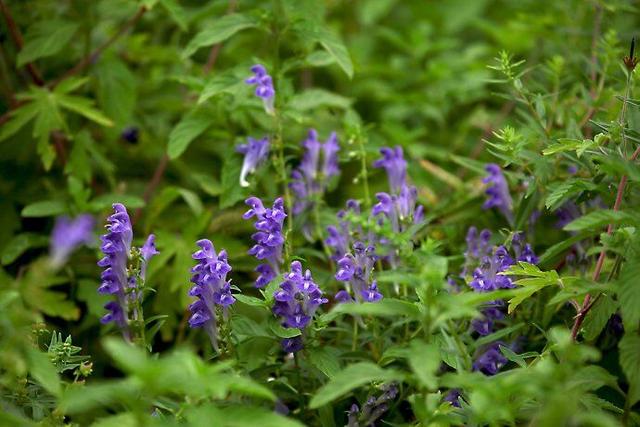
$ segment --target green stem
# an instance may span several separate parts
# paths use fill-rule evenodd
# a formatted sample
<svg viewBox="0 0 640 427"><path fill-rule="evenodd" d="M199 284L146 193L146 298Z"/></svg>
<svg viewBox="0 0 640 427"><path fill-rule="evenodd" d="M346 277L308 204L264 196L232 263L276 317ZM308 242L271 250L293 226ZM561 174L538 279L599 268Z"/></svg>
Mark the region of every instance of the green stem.
<svg viewBox="0 0 640 427"><path fill-rule="evenodd" d="M363 139L360 135L356 139L358 143L359 152L361 163L361 170L360 174L363 181L364 201L364 206L367 211L371 205L370 193L368 179L368 174L366 154L364 147Z"/></svg>
<svg viewBox="0 0 640 427"><path fill-rule="evenodd" d="M356 351L358 343L358 321L356 317L354 315L353 320L353 325L352 344L352 351Z"/></svg>

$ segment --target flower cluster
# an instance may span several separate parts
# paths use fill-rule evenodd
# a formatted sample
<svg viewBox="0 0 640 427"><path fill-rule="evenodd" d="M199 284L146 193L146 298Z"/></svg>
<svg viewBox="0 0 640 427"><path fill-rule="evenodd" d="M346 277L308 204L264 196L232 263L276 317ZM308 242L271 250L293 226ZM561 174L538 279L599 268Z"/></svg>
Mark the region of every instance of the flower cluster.
<svg viewBox="0 0 640 427"><path fill-rule="evenodd" d="M254 225L257 232L252 235L255 244L248 252L249 255L253 255L259 260L267 262L259 265L255 270L259 275L255 282L256 287L261 288L267 285L279 274L282 261L282 254L284 242L284 237L282 233L284 220L287 216L284 209L284 203L282 198L277 198L274 202L272 208L265 208L261 200L256 197L250 197L244 201L250 208L243 216L244 219L256 218Z"/></svg>
<svg viewBox="0 0 640 427"><path fill-rule="evenodd" d="M489 376L497 374L500 369L508 362L508 359L504 356L500 350L501 345L506 347L504 343L498 341L488 345L484 351L477 357L472 366L473 370L481 372Z"/></svg>
<svg viewBox="0 0 640 427"><path fill-rule="evenodd" d="M298 167L291 174L293 181L289 185L296 199L293 208L293 214L298 215L311 208L320 196L325 192L330 179L339 174L338 159L339 146L336 133L334 131L325 142L321 143L318 139L318 134L314 129L310 129L307 138L302 144L305 150L303 157Z"/></svg>
<svg viewBox="0 0 640 427"><path fill-rule="evenodd" d="M353 404L348 412L348 420L347 427L373 426L375 421L379 419L389 408L389 403L397 397L398 393L398 387L394 384L380 386L382 393L379 397L370 396L360 410L357 404Z"/></svg>
<svg viewBox="0 0 640 427"><path fill-rule="evenodd" d="M191 270L192 275L191 280L193 285L189 292L190 296L199 298L188 307L192 314L189 320L189 325L193 328L203 328L207 333L216 352L218 350L216 315L215 306L221 306L225 315L227 307L236 302L230 291L230 281L226 280L227 273L231 271L231 267L228 263L226 251L222 250L217 254L211 241L207 239L202 239L196 242L200 249L194 252L192 258L198 262Z"/></svg>
<svg viewBox="0 0 640 427"><path fill-rule="evenodd" d="M376 258L374 246L366 246L361 242L355 242L353 245L353 255L350 253L342 257L338 262L338 270L335 276L336 280L347 283L347 290L342 290L337 293L335 297L338 302L349 302L354 301L348 289L352 289L356 301L375 302L380 300L383 296L378 290L376 281L371 281L371 275Z"/></svg>
<svg viewBox="0 0 640 427"><path fill-rule="evenodd" d="M290 272L283 275L283 281L280 285L279 289L274 292L274 297L275 301L272 310L275 315L281 317L283 327L298 329L301 331L309 324L319 306L329 301L323 297L323 293L313 280L310 270L306 270L303 274L302 265L298 260L291 263L291 268ZM299 351L302 347L302 338L300 336L283 340L282 346L285 351L290 353Z"/></svg>
<svg viewBox="0 0 640 427"><path fill-rule="evenodd" d="M488 164L485 169L489 174L483 179L483 183L488 184L488 187L485 192L488 197L482 207L485 209L497 208L505 217L510 223L513 222L512 201L509 191L508 184L504 176L500 167L496 164Z"/></svg>
<svg viewBox="0 0 640 427"><path fill-rule="evenodd" d="M247 144L242 144L236 147L236 151L244 155L244 158L239 180L241 187L247 187L251 184L246 179L249 174L254 172L266 159L269 153L270 144L268 138L256 139L249 137Z"/></svg>
<svg viewBox="0 0 640 427"><path fill-rule="evenodd" d="M64 265L74 250L83 245L88 245L94 242L94 235L95 219L90 214L82 214L73 219L67 216L57 217L52 233L50 241L50 260L51 264L54 268L58 268Z"/></svg>
<svg viewBox="0 0 640 427"><path fill-rule="evenodd" d="M372 212L374 216L384 215L391 224L392 230L396 233L406 230L407 225L421 223L424 218L424 209L422 205L416 205L417 199L417 187L407 184L407 163L403 156L403 152L401 146L397 146L393 149L386 147L380 150L382 158L375 161L373 165L377 168L385 168L387 175L390 189L390 193L382 192L376 194L378 203L374 205Z"/></svg>
<svg viewBox="0 0 640 427"><path fill-rule="evenodd" d="M109 302L104 306L109 312L101 320L103 324L114 322L123 332L125 338L130 339L129 324L129 311L133 306L133 320L142 319L138 309L141 301L147 265L151 257L158 253L155 247L155 236L150 234L141 250L136 250L136 254L140 254L140 259L129 269L129 261L133 253L132 249L133 231L128 213L124 205L117 203L113 205L114 213L108 217L107 233L101 236L101 250L105 256L98 262L99 266L105 268L101 276L101 284L98 290L99 293L115 296L115 300Z"/></svg>
<svg viewBox="0 0 640 427"><path fill-rule="evenodd" d="M260 64L256 64L250 69L254 75L244 81L251 85L256 85L255 95L263 100L264 107L266 112L271 115L275 114L274 104L275 96L275 90L273 86L273 81L271 77L267 72L265 67Z"/></svg>

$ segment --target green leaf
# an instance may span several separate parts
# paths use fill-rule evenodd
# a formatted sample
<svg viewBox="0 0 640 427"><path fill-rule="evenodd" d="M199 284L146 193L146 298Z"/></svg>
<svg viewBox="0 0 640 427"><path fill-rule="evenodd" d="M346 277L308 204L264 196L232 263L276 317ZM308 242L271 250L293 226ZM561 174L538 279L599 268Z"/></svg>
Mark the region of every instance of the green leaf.
<svg viewBox="0 0 640 427"><path fill-rule="evenodd" d="M337 376L341 368L339 356L340 354L337 349L329 347L317 347L308 351L308 356L309 362L317 368L329 378L332 379Z"/></svg>
<svg viewBox="0 0 640 427"><path fill-rule="evenodd" d="M331 55L349 78L352 78L354 73L353 66L348 50L344 44L337 35L326 28L318 25L309 20L302 20L295 28L300 34L302 39L320 43L325 50Z"/></svg>
<svg viewBox="0 0 640 427"><path fill-rule="evenodd" d="M257 424L261 427L303 427L303 424L295 420L278 414L272 410L243 404L219 408L209 405L198 407L185 411L185 415L190 424L187 425L198 426L212 425L212 420L215 420L214 426L219 427L255 427Z"/></svg>
<svg viewBox="0 0 640 427"><path fill-rule="evenodd" d="M66 211L66 206L63 202L56 200L45 200L37 202L28 205L24 207L21 213L22 217L44 217L60 215Z"/></svg>
<svg viewBox="0 0 640 427"><path fill-rule="evenodd" d="M176 159L186 150L191 142L205 131L209 127L213 124L212 119L209 112L200 108L196 108L183 116L183 117L172 130L169 136L169 140L167 150L170 159Z"/></svg>
<svg viewBox="0 0 640 427"><path fill-rule="evenodd" d="M28 349L27 356L29 364L29 369L30 373L33 377L43 388L51 393L55 396L59 396L62 390L58 373L56 369L47 356L47 355L34 348L35 349Z"/></svg>
<svg viewBox="0 0 640 427"><path fill-rule="evenodd" d="M129 209L135 209L144 207L145 203L142 198L134 195L126 194L122 194L106 193L91 200L90 206L93 211L100 211L111 207L115 203L122 203Z"/></svg>
<svg viewBox="0 0 640 427"><path fill-rule="evenodd" d="M0 131L0 142L10 137L16 133L38 114L39 110L39 105L35 102L30 102L11 112L9 121L3 125Z"/></svg>
<svg viewBox="0 0 640 427"><path fill-rule="evenodd" d="M640 337L634 332L626 332L619 344L619 361L623 371L629 382L629 386L628 397L630 406L634 405L640 398Z"/></svg>
<svg viewBox="0 0 640 427"><path fill-rule="evenodd" d="M385 298L380 301L372 303L367 302L363 303L346 303L337 305L326 316L329 318L334 318L336 314L344 314L367 315L382 317L405 317L409 319L417 319L420 315L420 309L413 303L391 298Z"/></svg>
<svg viewBox="0 0 640 427"><path fill-rule="evenodd" d="M333 379L319 388L309 402L309 409L316 409L346 394L352 390L374 381L389 381L400 380L404 377L399 372L391 370L385 370L370 362L362 362L349 366L335 375Z"/></svg>
<svg viewBox="0 0 640 427"><path fill-rule="evenodd" d="M175 23L179 26L182 31L186 31L188 28L188 22L187 17L185 11L180 4L177 3L176 0L159 0L162 7L167 11L169 15Z"/></svg>
<svg viewBox="0 0 640 427"><path fill-rule="evenodd" d="M547 271L541 271L537 266L524 262L518 262L518 264L512 266L501 274L509 275L526 276L530 277L517 280L513 283L522 287L515 289L515 295L509 301L508 313L512 313L518 305L535 293L547 286L561 283L560 278L555 270Z"/></svg>
<svg viewBox="0 0 640 427"><path fill-rule="evenodd" d="M213 24L200 32L188 43L183 52L182 56L186 58L194 54L200 48L209 46L224 41L236 33L242 30L259 26L258 22L252 17L242 14L236 13L217 18Z"/></svg>
<svg viewBox="0 0 640 427"><path fill-rule="evenodd" d="M289 100L288 108L297 111L307 111L314 110L320 107L331 107L341 109L346 109L350 107L352 103L351 99L342 96L322 89L309 89L295 95Z"/></svg>
<svg viewBox="0 0 640 427"><path fill-rule="evenodd" d="M408 354L408 360L411 368L420 384L427 389L432 390L437 389L438 383L436 374L440 366L441 362L440 352L437 346L414 340L411 344L411 350Z"/></svg>
<svg viewBox="0 0 640 427"><path fill-rule="evenodd" d="M625 330L630 331L637 331L640 325L640 286L638 286L638 279L640 276L640 237L636 236L631 243L627 255L627 261L623 264L617 284L614 288L617 292L621 310Z"/></svg>
<svg viewBox="0 0 640 427"><path fill-rule="evenodd" d="M226 93L234 95L240 92L245 86L243 79L238 77L235 73L222 73L224 74L217 75L208 80L198 99L198 104L201 104L209 99L221 94Z"/></svg>
<svg viewBox="0 0 640 427"><path fill-rule="evenodd" d="M95 68L97 76L98 87L97 96L101 107L109 117L111 117L121 128L129 124L136 104L136 90L137 84L135 76L128 68L125 62L115 57L110 57L101 60L100 66Z"/></svg>
<svg viewBox="0 0 640 427"><path fill-rule="evenodd" d="M302 335L300 329L292 328L286 328L282 326L280 322L273 317L270 317L269 322L269 326L271 330L277 337L284 338L291 338Z"/></svg>
<svg viewBox="0 0 640 427"><path fill-rule="evenodd" d="M57 95L57 102L64 108L72 111L83 116L92 121L104 126L113 126L113 122L101 112L93 107L94 103L92 100L76 96L68 95Z"/></svg>
<svg viewBox="0 0 640 427"><path fill-rule="evenodd" d="M583 191L595 190L597 187L594 183L583 180L572 179L564 181L551 188L550 194L546 197L545 205L549 210L553 211L557 209L568 199L572 196Z"/></svg>
<svg viewBox="0 0 640 427"><path fill-rule="evenodd" d="M585 318L583 325L584 332L583 333L585 339L590 341L595 339L598 337L610 318L618 309L618 303L608 296L603 294L598 299L588 313Z"/></svg>
<svg viewBox="0 0 640 427"><path fill-rule="evenodd" d="M243 187L239 185L239 179L241 167L241 162L239 156L232 155L226 157L223 164L221 180L222 191L220 197L220 208L223 209L232 206L237 202L246 198L247 194L247 190Z"/></svg>
<svg viewBox="0 0 640 427"><path fill-rule="evenodd" d="M133 413L126 412L122 413L108 417L98 419L97 421L91 424L91 427L136 427L139 423L139 418Z"/></svg>
<svg viewBox="0 0 640 427"><path fill-rule="evenodd" d="M608 210L596 210L576 219L564 227L564 230L571 231L579 231L587 229L602 228L609 224L619 225L625 223L633 223L635 218L627 212Z"/></svg>
<svg viewBox="0 0 640 427"><path fill-rule="evenodd" d="M57 21L47 20L33 25L26 34L25 39L25 44L17 56L17 65L20 67L37 59L55 55L62 50L65 46L72 38L79 27L76 23L68 21Z"/></svg>
<svg viewBox="0 0 640 427"><path fill-rule="evenodd" d="M503 355L509 360L517 364L522 368L526 368L527 366L526 362L523 357L517 354L507 347L499 344L499 348Z"/></svg>
<svg viewBox="0 0 640 427"><path fill-rule="evenodd" d="M39 235L32 233L22 233L17 235L11 240L7 244L3 249L1 259L2 265L7 265L12 263L26 251L33 248L46 247L49 242L49 238L46 236Z"/></svg>

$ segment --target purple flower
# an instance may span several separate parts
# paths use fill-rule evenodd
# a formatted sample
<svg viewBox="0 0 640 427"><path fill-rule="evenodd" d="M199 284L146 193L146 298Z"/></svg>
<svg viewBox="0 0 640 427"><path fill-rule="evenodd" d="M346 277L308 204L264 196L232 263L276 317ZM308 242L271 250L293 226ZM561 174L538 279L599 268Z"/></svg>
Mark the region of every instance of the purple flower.
<svg viewBox="0 0 640 427"><path fill-rule="evenodd" d="M535 254L530 244L524 241L525 237L523 232L519 232L514 234L512 241L512 248L514 251L517 261L526 262L530 264L537 264L539 260Z"/></svg>
<svg viewBox="0 0 640 427"><path fill-rule="evenodd" d="M139 140L139 130L137 127L133 126L129 126L122 131L121 136L122 140L123 140L132 144L136 144Z"/></svg>
<svg viewBox="0 0 640 427"><path fill-rule="evenodd" d="M90 214L82 214L73 219L67 216L57 217L52 233L50 241L50 254L51 264L54 268L58 268L66 263L69 257L75 249L82 245L90 245L94 240L94 232L95 220Z"/></svg>
<svg viewBox="0 0 640 427"><path fill-rule="evenodd" d="M235 302L235 298L231 295L230 282L226 278L227 273L231 271L231 267L228 263L226 251L222 250L217 254L211 240L201 239L195 243L201 248L193 253L192 258L197 260L197 264L191 269L192 276L190 281L194 284L190 290L188 295L199 298L189 306L192 314L188 322L192 328L203 327L209 336L214 350L218 352L216 315L215 306L221 306L225 315L227 308Z"/></svg>
<svg viewBox="0 0 640 427"><path fill-rule="evenodd" d="M513 222L512 201L509 191L508 185L500 167L496 164L488 164L485 169L489 173L483 180L484 183L489 185L485 193L488 197L483 206L484 209L496 208L506 217L509 222Z"/></svg>
<svg viewBox="0 0 640 427"><path fill-rule="evenodd" d="M482 292L505 288L511 288L514 286L510 278L507 276L499 274L507 269L515 263L504 246L498 246L491 256L484 256L479 265L473 272L473 279L468 285L477 291Z"/></svg>
<svg viewBox="0 0 640 427"><path fill-rule="evenodd" d="M375 194L379 202L372 207L372 215L375 216L383 215L390 222L392 230L396 233L404 231L408 225L418 224L424 220L423 206L419 204L416 208L417 192L416 187L403 184L398 194L390 194L382 192Z"/></svg>
<svg viewBox="0 0 640 427"><path fill-rule="evenodd" d="M384 168L386 171L390 188L392 193L397 193L401 191L402 186L406 185L407 163L403 156L403 150L399 145L394 148L384 147L380 149L380 151L382 158L375 161L372 165L376 168Z"/></svg>
<svg viewBox="0 0 640 427"><path fill-rule="evenodd" d="M500 352L500 345L505 345L500 342L494 342L487 347L486 350L477 357L472 366L474 371L479 371L489 376L495 375L509 360Z"/></svg>
<svg viewBox="0 0 640 427"><path fill-rule="evenodd" d="M265 138L257 140L250 137L249 136L247 144L242 144L236 147L236 151L245 155L240 175L240 185L247 188L250 184L246 180L247 175L254 172L260 164L265 161L269 153L270 144L268 138Z"/></svg>
<svg viewBox="0 0 640 427"><path fill-rule="evenodd" d="M313 280L310 270L302 271L302 264L298 261L291 262L291 271L283 275L283 281L273 295L275 300L272 312L281 318L283 326L287 328L294 328L302 331L311 321L318 307L329 301L323 295L321 290ZM289 341L282 341L283 350L287 351L293 348L299 351L303 345L294 345Z"/></svg>
<svg viewBox="0 0 640 427"><path fill-rule="evenodd" d="M504 319L504 314L501 309L504 305L503 300L497 300L492 302L487 303L481 311L481 317L472 320L471 325L472 327L479 335L484 336L491 334L494 330L495 322Z"/></svg>
<svg viewBox="0 0 640 427"><path fill-rule="evenodd" d="M331 225L327 227L328 236L325 240L325 244L329 247L333 249L333 253L331 257L334 261L337 261L347 253L352 244L352 225L348 217L349 214L360 215L360 204L356 201L351 199L347 201L345 210L340 210L337 214L338 222L338 226ZM357 230L353 230L354 233L359 231L362 236L362 229L360 226Z"/></svg>
<svg viewBox="0 0 640 427"><path fill-rule="evenodd" d="M555 226L561 229L581 216L580 208L571 200L565 202L562 206L555 211L556 215L558 219Z"/></svg>
<svg viewBox="0 0 640 427"><path fill-rule="evenodd" d="M156 248L155 243L155 234L150 234L141 249L141 253L143 260L141 267L140 277L144 281L146 277L146 271L148 263L151 258L159 253Z"/></svg>
<svg viewBox="0 0 640 427"><path fill-rule="evenodd" d="M253 72L253 76L245 80L246 83L252 85L256 85L255 95L263 100L265 111L269 114L274 115L275 111L274 106L275 90L273 86L273 82L271 76L267 73L266 69L263 65L257 64L253 66L249 69Z"/></svg>
<svg viewBox="0 0 640 427"><path fill-rule="evenodd" d="M398 387L394 384L381 385L380 389L382 393L379 397L371 396L366 401L361 410L360 409L357 404L353 404L348 412L348 420L347 427L372 426L389 408L389 403L397 397L398 393Z"/></svg>
<svg viewBox="0 0 640 427"><path fill-rule="evenodd" d="M486 257L490 254L492 248L489 242L491 238L491 232L484 228L479 235L476 227L472 226L468 229L467 236L466 235L467 249L464 254L465 258L465 263L460 277L464 277L477 265L480 260Z"/></svg>
<svg viewBox="0 0 640 427"><path fill-rule="evenodd" d="M443 401L449 402L452 406L460 408L461 406L458 399L462 397L460 390L458 389L451 389L443 399Z"/></svg>
<svg viewBox="0 0 640 427"><path fill-rule="evenodd" d="M108 323L114 321L123 332L125 339L129 337L127 321L129 300L127 293L130 282L127 270L133 235L131 224L126 208L121 203L114 203L113 208L115 213L108 217L107 233L101 237L101 249L105 256L98 262L99 266L105 268L101 276L102 282L97 292L116 296L116 300L108 303L104 307L111 312L101 319L102 323Z"/></svg>
<svg viewBox="0 0 640 427"><path fill-rule="evenodd" d="M302 144L305 150L303 157L300 164L292 173L293 180L289 185L293 192L296 199L293 208L293 214L298 215L309 209L326 190L330 179L339 174L338 159L339 146L336 133L332 133L324 144L318 140L318 133L313 129L309 129L308 137Z"/></svg>
<svg viewBox="0 0 640 427"><path fill-rule="evenodd" d="M251 207L243 216L244 219L255 217L256 219L254 226L257 232L252 235L252 239L257 243L248 251L248 255L253 255L259 260L264 260L267 262L260 265L254 270L260 274L255 283L256 287L260 288L265 286L273 280L279 273L280 265L282 262L282 253L284 242L284 238L282 233L284 220L287 216L284 210L284 205L282 197L275 200L272 208L265 208L261 200L256 197L251 197L245 200L245 203Z"/></svg>
<svg viewBox="0 0 640 427"><path fill-rule="evenodd" d="M338 302L350 302L355 299L355 301L374 302L379 301L383 296L378 290L376 281L371 281L371 275L374 264L377 259L375 253L375 249L372 245L367 247L361 242L357 242L353 244L353 254L348 253L338 261L338 270L335 276L336 280L347 283L347 288L353 291L355 298L353 299L348 291L339 291L335 297Z"/></svg>

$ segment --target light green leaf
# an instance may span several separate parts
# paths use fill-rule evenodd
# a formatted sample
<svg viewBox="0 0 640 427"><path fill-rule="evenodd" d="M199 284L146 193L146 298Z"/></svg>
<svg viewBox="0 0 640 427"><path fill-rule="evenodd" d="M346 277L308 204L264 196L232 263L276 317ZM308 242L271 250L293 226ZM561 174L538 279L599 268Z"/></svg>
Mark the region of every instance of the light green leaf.
<svg viewBox="0 0 640 427"><path fill-rule="evenodd" d="M56 369L47 356L47 355L34 348L29 350L27 353L30 373L33 377L43 388L51 393L55 396L59 396L62 390L59 377Z"/></svg>
<svg viewBox="0 0 640 427"><path fill-rule="evenodd" d="M129 209L137 209L145 206L144 200L140 197L134 195L107 193L95 198L90 202L90 206L93 211L100 211L111 207L115 203L122 203Z"/></svg>
<svg viewBox="0 0 640 427"><path fill-rule="evenodd" d="M337 305L327 314L327 318L334 318L336 314L345 314L368 315L383 317L392 317L397 318L403 316L409 319L417 319L420 314L419 308L413 303L391 298L385 298L380 301L371 303L367 302L363 303L346 303Z"/></svg>
<svg viewBox="0 0 640 427"><path fill-rule="evenodd" d="M3 250L1 259L2 265L7 265L12 263L26 251L32 248L45 247L49 244L49 237L32 233L22 233L17 235L7 243Z"/></svg>
<svg viewBox="0 0 640 427"><path fill-rule="evenodd" d="M72 111L83 116L92 121L104 126L113 126L113 122L101 112L93 107L93 101L89 99L70 95L57 95L57 102L64 108Z"/></svg>
<svg viewBox="0 0 640 427"><path fill-rule="evenodd" d="M169 140L167 150L168 155L172 159L176 159L186 150L191 142L205 131L213 123L209 112L201 108L197 108L185 114L178 124L174 127L169 136Z"/></svg>
<svg viewBox="0 0 640 427"><path fill-rule="evenodd" d="M308 111L316 109L320 107L330 107L342 109L348 109L352 103L352 100L337 94L321 89L309 89L301 93L295 95L289 100L288 108L297 111Z"/></svg>
<svg viewBox="0 0 640 427"><path fill-rule="evenodd" d="M397 381L403 378L402 374L393 370L385 370L370 362L362 362L349 366L335 375L335 377L318 389L310 401L309 406L310 409L316 409L346 394L352 390L374 381Z"/></svg>
<svg viewBox="0 0 640 427"><path fill-rule="evenodd" d="M177 3L176 0L159 0L162 6L168 13L175 23L179 26L182 31L186 31L188 28L188 22L187 17L185 11L180 4Z"/></svg>
<svg viewBox="0 0 640 427"><path fill-rule="evenodd" d="M317 347L308 351L309 362L317 368L329 378L332 379L336 377L340 370L339 352L337 349L330 347Z"/></svg>
<svg viewBox="0 0 640 427"><path fill-rule="evenodd" d="M576 219L564 227L564 230L571 231L579 231L587 229L602 228L609 224L614 224L616 225L632 223L635 218L627 212L608 210L596 210Z"/></svg>
<svg viewBox="0 0 640 427"><path fill-rule="evenodd" d="M620 274L617 285L613 288L617 290L618 298L620 304L625 330L630 331L636 331L640 326L640 286L638 286L638 279L640 276L640 237L636 236L631 243L627 255L627 260L623 265Z"/></svg>
<svg viewBox="0 0 640 427"><path fill-rule="evenodd" d="M629 404L632 405L640 399L640 337L636 333L627 331L619 344L619 361L623 371L629 382L629 389L628 394Z"/></svg>
<svg viewBox="0 0 640 427"><path fill-rule="evenodd" d="M97 95L99 104L106 114L110 117L121 127L126 126L130 122L136 103L136 90L137 84L135 75L131 72L123 61L115 57L109 57L101 60L101 66L94 69L97 75L98 85Z"/></svg>
<svg viewBox="0 0 640 427"><path fill-rule="evenodd" d="M18 54L17 59L17 65L20 67L37 59L54 55L61 51L72 38L79 26L75 23L68 21L54 21L48 20L33 25L26 34L25 39L25 43L22 49Z"/></svg>
<svg viewBox="0 0 640 427"><path fill-rule="evenodd" d="M584 332L583 334L585 339L590 341L595 339L598 337L610 318L618 309L618 303L609 296L607 295L601 295L590 310L586 316L583 324Z"/></svg>
<svg viewBox="0 0 640 427"><path fill-rule="evenodd" d="M42 201L36 202L28 205L24 207L21 213L22 217L42 217L55 216L64 213L66 210L66 205L62 201L56 200L44 200Z"/></svg>
<svg viewBox="0 0 640 427"><path fill-rule="evenodd" d="M302 39L313 41L320 43L325 50L332 56L349 78L352 78L354 73L353 66L349 53L345 45L336 34L325 28L317 25L308 20L303 20L296 26L296 30L300 33Z"/></svg>
<svg viewBox="0 0 640 427"><path fill-rule="evenodd" d="M223 93L234 94L238 93L241 89L246 87L242 78L238 78L234 73L225 73L223 74L217 75L208 80L198 99L198 104L201 104L211 98Z"/></svg>
<svg viewBox="0 0 640 427"><path fill-rule="evenodd" d="M0 142L10 137L16 133L38 114L39 110L38 104L34 102L30 102L17 109L10 113L10 119L7 123L3 125L0 131Z"/></svg>
<svg viewBox="0 0 640 427"><path fill-rule="evenodd" d="M431 390L437 389L438 383L436 373L440 366L441 361L440 352L437 346L414 340L411 344L411 350L408 354L408 358L409 364L417 379L424 388Z"/></svg>
<svg viewBox="0 0 640 427"><path fill-rule="evenodd" d="M237 13L217 18L215 22L197 34L187 45L183 53L183 57L186 58L192 55L200 48L209 46L224 41L236 33L242 30L259 26L258 23L253 17Z"/></svg>

